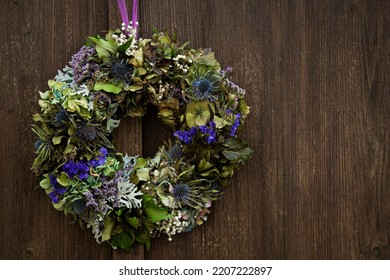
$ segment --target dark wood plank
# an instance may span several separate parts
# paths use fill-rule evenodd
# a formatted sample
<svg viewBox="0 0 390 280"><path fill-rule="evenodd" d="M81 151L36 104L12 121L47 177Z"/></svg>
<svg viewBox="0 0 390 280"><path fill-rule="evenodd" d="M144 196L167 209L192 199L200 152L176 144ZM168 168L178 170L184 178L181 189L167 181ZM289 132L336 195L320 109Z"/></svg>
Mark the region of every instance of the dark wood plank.
<svg viewBox="0 0 390 280"><path fill-rule="evenodd" d="M39 90L47 89L47 80L51 78L70 60L70 56L82 46L85 36L107 27L107 4L102 1L1 1L1 16L2 20L1 37L7 39L1 41L1 60L2 70L1 81L2 119L1 132L2 138L1 153L3 157L1 168L7 175L1 177L2 195L1 210L1 254L3 258L20 259L78 259L109 258L112 254L109 246L97 246L90 231L84 231L76 224L72 224L72 219L53 209L48 198L37 185L37 180L29 170L34 156L33 149L34 137L30 129L31 120L28 114L38 110L37 102Z"/></svg>
<svg viewBox="0 0 390 280"><path fill-rule="evenodd" d="M286 258L302 259L389 258L389 221L388 202L390 195L389 185L385 178L389 177L389 133L388 129L389 119L389 35L389 4L383 1L282 1L282 43L285 47L282 57L282 71L285 101L282 132L285 139L283 145L286 168L285 189L285 234Z"/></svg>

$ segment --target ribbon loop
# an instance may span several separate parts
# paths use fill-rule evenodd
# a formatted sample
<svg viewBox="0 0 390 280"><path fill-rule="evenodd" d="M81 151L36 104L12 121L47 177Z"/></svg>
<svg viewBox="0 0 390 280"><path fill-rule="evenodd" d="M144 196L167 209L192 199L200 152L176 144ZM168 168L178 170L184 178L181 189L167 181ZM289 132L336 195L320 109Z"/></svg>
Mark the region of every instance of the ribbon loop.
<svg viewBox="0 0 390 280"><path fill-rule="evenodd" d="M119 10L121 15L122 21L125 25L125 29L124 31L126 35L127 33L127 29L130 23L129 21L127 9L126 4L126 0L117 0ZM138 28L138 0L133 0L132 15L131 26L137 30ZM138 33L137 31L136 34Z"/></svg>

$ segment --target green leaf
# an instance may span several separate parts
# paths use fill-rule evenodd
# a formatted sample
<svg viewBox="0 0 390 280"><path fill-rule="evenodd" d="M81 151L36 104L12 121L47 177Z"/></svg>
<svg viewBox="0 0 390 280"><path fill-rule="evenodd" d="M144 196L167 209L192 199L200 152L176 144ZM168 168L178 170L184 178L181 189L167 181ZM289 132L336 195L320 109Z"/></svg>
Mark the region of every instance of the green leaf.
<svg viewBox="0 0 390 280"><path fill-rule="evenodd" d="M198 167L198 171L201 172L205 171L213 167L214 165L204 159L202 159L199 163Z"/></svg>
<svg viewBox="0 0 390 280"><path fill-rule="evenodd" d="M131 38L131 39L127 41L124 45L119 46L117 50L120 53L125 54L126 51L130 46L133 40L133 38Z"/></svg>
<svg viewBox="0 0 390 280"><path fill-rule="evenodd" d="M254 152L248 145L248 144L236 138L231 138L226 140L223 145L227 148L221 153L230 161L235 161L243 163L251 158Z"/></svg>
<svg viewBox="0 0 390 280"><path fill-rule="evenodd" d="M96 37L91 36L87 38L96 45L94 46L98 46L112 53L115 53L117 48L115 42L111 40L107 40L97 37Z"/></svg>
<svg viewBox="0 0 390 280"><path fill-rule="evenodd" d="M108 51L102 47L101 46L97 46L95 47L98 57L104 62L108 62L110 59L110 55Z"/></svg>
<svg viewBox="0 0 390 280"><path fill-rule="evenodd" d="M134 92L135 91L140 90L144 87L141 85L140 85L134 84L136 85L132 85L129 87L130 91Z"/></svg>
<svg viewBox="0 0 390 280"><path fill-rule="evenodd" d="M46 190L51 188L51 184L49 179L47 178L44 179L40 181L40 186L44 189Z"/></svg>
<svg viewBox="0 0 390 280"><path fill-rule="evenodd" d="M60 144L61 140L63 137L64 136L55 136L57 137L53 137L52 140L53 144L56 145Z"/></svg>
<svg viewBox="0 0 390 280"><path fill-rule="evenodd" d="M59 176L57 179L58 183L63 186L68 186L69 184L70 179L69 178L65 172L61 172L60 178Z"/></svg>
<svg viewBox="0 0 390 280"><path fill-rule="evenodd" d="M166 208L160 207L154 203L153 199L152 197L148 195L144 195L143 198L143 203L145 212L147 216L151 219L152 223L153 223L166 219L170 218L171 216L172 215L168 214L168 209Z"/></svg>
<svg viewBox="0 0 390 280"><path fill-rule="evenodd" d="M115 223L114 219L110 218L112 217L107 217L104 221L104 228L102 234L102 241L106 241L111 239L111 238L113 227Z"/></svg>
<svg viewBox="0 0 390 280"><path fill-rule="evenodd" d="M126 218L127 222L134 228L137 229L139 225L139 222L137 218L136 217L132 217L130 218Z"/></svg>
<svg viewBox="0 0 390 280"><path fill-rule="evenodd" d="M122 231L113 235L111 239L111 243L113 246L121 248L126 251L129 252L131 251L134 241L134 238L127 232L123 230Z"/></svg>
<svg viewBox="0 0 390 280"><path fill-rule="evenodd" d="M68 144L64 151L64 154L69 154L71 153L76 149L74 144Z"/></svg>
<svg viewBox="0 0 390 280"><path fill-rule="evenodd" d="M143 66L143 61L144 63L143 57L143 53L142 49L137 49L139 50L135 51L134 56L137 62L138 66Z"/></svg>
<svg viewBox="0 0 390 280"><path fill-rule="evenodd" d="M136 236L136 241L142 244L146 244L145 245L147 249L148 251L151 245L151 238L150 234L146 231L143 232L138 232Z"/></svg>
<svg viewBox="0 0 390 280"><path fill-rule="evenodd" d="M110 83L106 83L101 81L97 81L94 86L94 90L97 91L101 90L112 93L117 94L119 94L122 90L122 85L115 85Z"/></svg>
<svg viewBox="0 0 390 280"><path fill-rule="evenodd" d="M141 168L136 171L136 175L137 175L140 181L148 181L150 180L149 169L150 168Z"/></svg>

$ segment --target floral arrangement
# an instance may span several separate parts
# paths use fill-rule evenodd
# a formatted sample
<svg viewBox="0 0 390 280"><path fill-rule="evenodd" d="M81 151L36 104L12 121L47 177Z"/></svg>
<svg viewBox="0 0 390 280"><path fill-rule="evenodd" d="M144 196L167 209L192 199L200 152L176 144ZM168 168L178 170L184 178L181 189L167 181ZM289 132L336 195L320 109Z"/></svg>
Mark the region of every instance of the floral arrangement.
<svg viewBox="0 0 390 280"><path fill-rule="evenodd" d="M135 243L142 243L149 249L153 237L165 234L170 241L175 234L189 231L206 221L212 202L221 197L222 190L238 165L247 161L254 153L247 144L238 138L237 133L247 118L250 109L244 101L245 91L229 80L232 68L222 70L211 49L189 49L188 44L180 45L175 37L155 30L151 39L138 39L134 26L123 24L121 29L109 31L104 38L97 36L87 37L85 44L72 58L69 64L48 82L49 90L39 93L40 112L32 115L34 122L32 129L39 139L35 142L36 157L32 169L40 178L40 185L46 192L55 208L71 216L83 226L91 229L98 244L107 240L113 247L130 251ZM172 137L166 145L161 146L153 158L123 155L112 145L112 133L124 116L141 117L146 113L148 103L158 107L158 117L172 129Z"/></svg>

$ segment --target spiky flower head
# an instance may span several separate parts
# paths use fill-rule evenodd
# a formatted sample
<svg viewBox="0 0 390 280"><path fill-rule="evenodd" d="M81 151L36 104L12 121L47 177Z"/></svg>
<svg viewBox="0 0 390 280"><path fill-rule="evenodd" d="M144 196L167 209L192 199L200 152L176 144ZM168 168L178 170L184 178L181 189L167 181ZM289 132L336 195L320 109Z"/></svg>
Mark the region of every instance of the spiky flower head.
<svg viewBox="0 0 390 280"><path fill-rule="evenodd" d="M197 78L192 83L192 88L195 100L203 100L214 101L218 98L215 95L217 88L216 84L218 80L210 75L205 76Z"/></svg>
<svg viewBox="0 0 390 280"><path fill-rule="evenodd" d="M180 160L183 156L182 150L180 146L181 145L175 144L176 145L172 146L170 150L168 150L168 156L169 156L171 160L175 161Z"/></svg>
<svg viewBox="0 0 390 280"><path fill-rule="evenodd" d="M134 69L133 65L131 65L122 60L118 60L120 61L114 61L112 64L111 69L111 73L113 76L115 80L121 81L125 81L129 80L133 77L134 73Z"/></svg>
<svg viewBox="0 0 390 280"><path fill-rule="evenodd" d="M34 143L34 147L36 151L37 150L39 149L41 145L45 143L46 142L41 139L39 139Z"/></svg>
<svg viewBox="0 0 390 280"><path fill-rule="evenodd" d="M54 124L58 126L65 124L63 123L69 120L69 118L67 114L65 109L62 109L55 115L54 120Z"/></svg>
<svg viewBox="0 0 390 280"><path fill-rule="evenodd" d="M84 199L80 199L75 201L71 204L73 212L77 215L79 215L83 214L86 209L86 201L85 203Z"/></svg>
<svg viewBox="0 0 390 280"><path fill-rule="evenodd" d="M95 127L87 124L83 124L78 128L77 133L80 139L86 142L90 142L94 140L97 136L97 131Z"/></svg>
<svg viewBox="0 0 390 280"><path fill-rule="evenodd" d="M190 187L186 184L176 184L173 189L173 195L175 199L181 201L186 202L189 197L190 191Z"/></svg>

